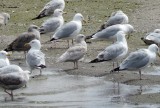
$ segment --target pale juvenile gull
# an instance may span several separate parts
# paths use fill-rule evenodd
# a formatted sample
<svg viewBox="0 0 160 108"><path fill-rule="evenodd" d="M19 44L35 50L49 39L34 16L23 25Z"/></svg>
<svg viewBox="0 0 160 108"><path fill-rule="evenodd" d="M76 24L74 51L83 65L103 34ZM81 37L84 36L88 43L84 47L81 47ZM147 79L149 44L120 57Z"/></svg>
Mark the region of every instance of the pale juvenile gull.
<svg viewBox="0 0 160 108"><path fill-rule="evenodd" d="M0 51L0 68L4 67L5 66L10 65L10 62L7 56L10 55L5 51Z"/></svg>
<svg viewBox="0 0 160 108"><path fill-rule="evenodd" d="M50 0L52 1L48 2L40 12L38 16L32 19L33 20L42 18L48 16L52 15L56 9L61 9L63 11L65 7L65 1L63 0Z"/></svg>
<svg viewBox="0 0 160 108"><path fill-rule="evenodd" d="M128 24L129 21L128 16L122 11L120 10L112 13L110 18L101 26L100 31L108 27L109 26L115 25L118 24Z"/></svg>
<svg viewBox="0 0 160 108"><path fill-rule="evenodd" d="M77 36L80 32L82 28L82 21L84 21L84 16L83 18L82 14L78 13L73 17L73 20L65 24L59 29L57 30L53 36L50 41L61 39L67 39L65 40L72 39Z"/></svg>
<svg viewBox="0 0 160 108"><path fill-rule="evenodd" d="M7 24L10 19L10 14L3 12L1 13L0 14L0 26L5 25Z"/></svg>
<svg viewBox="0 0 160 108"><path fill-rule="evenodd" d="M10 95L12 102L14 99L13 94L13 90L19 89L20 88L26 85L26 84L29 80L29 71L23 71L19 66L15 65L9 65L2 68L0 68L0 85L3 89L4 87L4 92L5 92ZM8 90L11 90L11 92L6 91Z"/></svg>
<svg viewBox="0 0 160 108"><path fill-rule="evenodd" d="M78 69L78 59L79 61L82 57L83 58L87 51L87 45L85 41L84 42L85 36L81 34L80 33L77 37L76 42L76 44L68 49L67 51L58 58L58 62L73 62L74 64L74 69Z"/></svg>
<svg viewBox="0 0 160 108"><path fill-rule="evenodd" d="M146 36L142 37L141 40L145 42L144 43L148 45L156 43L154 44L157 44L159 47L160 43L160 29L155 29L154 31L149 33L150 34L146 34Z"/></svg>
<svg viewBox="0 0 160 108"><path fill-rule="evenodd" d="M57 30L63 25L64 21L63 16L62 17L63 11L60 9L56 9L54 12L54 13L52 17L48 19L43 23L42 24L40 28L40 32L41 34L45 34L49 33L53 35L53 32L54 34L56 30Z"/></svg>
<svg viewBox="0 0 160 108"><path fill-rule="evenodd" d="M92 36L90 38L92 39L105 40L103 39L108 40L112 40L112 41L116 40L116 35L118 31L122 31L126 34L128 35L133 32L135 31L133 26L129 24L116 24L118 25L113 25L106 28L101 31L100 31L96 33Z"/></svg>
<svg viewBox="0 0 160 108"><path fill-rule="evenodd" d="M28 65L30 69L31 74L32 72L32 70L36 69L40 69L40 74L41 76L42 74L42 70L41 69L46 68L45 63L45 54L42 52L41 52L40 48L41 50L41 45L40 41L35 39L36 40L32 40L29 44L31 47L26 56L26 62Z"/></svg>
<svg viewBox="0 0 160 108"><path fill-rule="evenodd" d="M116 34L117 38L117 42L115 42L115 43L111 45L106 47L104 51L100 52L96 58L96 59L93 60L89 63L94 63L108 61L113 61L113 69L114 67L114 62L117 62L117 66L118 65L118 61L122 60L126 55L128 51L128 47L127 42L125 37L125 33L122 31L120 31Z"/></svg>
<svg viewBox="0 0 160 108"><path fill-rule="evenodd" d="M31 40L38 39L39 41L40 37L40 34L38 29L40 28L35 25L30 25L29 29L28 27L28 32L25 32L21 34L12 42L10 42L12 43L8 45L6 49L3 49L8 52L9 51L24 51L24 52L29 50L31 48L29 46L25 46L25 44L30 42Z"/></svg>
<svg viewBox="0 0 160 108"><path fill-rule="evenodd" d="M153 44L149 46L148 49L139 49L138 51L132 52L129 54L129 56L119 65L120 66L110 71L112 72L116 71L129 70L137 70L139 71L140 79L140 80L142 79L141 76L141 69L145 68L146 67L151 64L153 64L156 59L156 54L160 55L159 54L159 49L157 45L155 44Z"/></svg>

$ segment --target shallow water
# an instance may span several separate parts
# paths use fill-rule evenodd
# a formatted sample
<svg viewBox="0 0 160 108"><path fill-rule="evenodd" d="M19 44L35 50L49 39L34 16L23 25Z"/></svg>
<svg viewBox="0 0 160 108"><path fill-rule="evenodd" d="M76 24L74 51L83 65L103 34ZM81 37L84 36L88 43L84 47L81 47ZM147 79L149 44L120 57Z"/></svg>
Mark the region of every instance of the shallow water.
<svg viewBox="0 0 160 108"><path fill-rule="evenodd" d="M126 99L127 96L141 94L160 92L160 86L157 85L153 86L140 86L126 85L114 82L105 81L103 78L95 77L80 76L72 75L68 75L64 72L60 71L58 72L54 70L50 69L51 70L45 70L44 75L39 77L31 78L27 86L27 88L22 88L18 90L14 91L15 99L16 100L12 102L11 103L10 98L7 94L5 94L1 88L0 93L0 106L9 107L11 107L16 106L14 107L28 106L32 107L37 106L45 107L50 106L58 108L63 108L61 107L70 108L75 108L79 107L88 108L98 108L96 107L106 108L106 106L109 106L109 108L114 108L121 107L125 108L138 106L141 107L156 107L156 105L133 105L132 102L128 102ZM4 98L7 97L7 101L5 103Z"/></svg>

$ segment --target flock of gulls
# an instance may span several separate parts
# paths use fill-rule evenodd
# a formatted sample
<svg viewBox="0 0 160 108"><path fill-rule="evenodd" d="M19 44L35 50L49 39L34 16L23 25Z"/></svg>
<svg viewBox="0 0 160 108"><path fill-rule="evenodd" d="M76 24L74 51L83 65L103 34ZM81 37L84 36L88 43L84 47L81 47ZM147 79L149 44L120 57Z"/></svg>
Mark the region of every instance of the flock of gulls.
<svg viewBox="0 0 160 108"><path fill-rule="evenodd" d="M3 90L11 96L11 100L14 101L13 94L13 90L18 89L25 86L29 80L30 75L34 69L40 69L40 75L42 75L42 68L46 68L45 61L45 54L41 50L40 34L50 34L51 36L49 41L55 41L61 39L68 41L68 48L65 53L64 53L58 58L57 62L74 62L74 69L78 69L78 61L83 58L87 51L87 44L85 41L86 39L95 40L106 40L114 42L103 50L99 53L95 59L91 60L90 63L95 63L107 61L113 61L113 69L109 72L113 72L125 70L135 70L139 71L140 78L141 80L141 70L151 64L156 60L156 55L159 54L159 48L158 46L160 42L160 31L158 28L153 32L148 34L144 37L140 39L150 46L146 49L140 49L134 52L131 52L127 57L128 51L128 47L126 37L127 34L129 36L132 32L136 32L134 28L129 22L128 16L120 10L112 13L110 17L96 32L89 36L87 36L80 34L82 27L82 21L86 22L85 21L83 15L80 13L76 13L71 21L64 24L63 14L66 13L62 11L65 9L65 4L64 0L52 0L46 4L37 17L36 17L31 20L36 20L45 17L51 17L43 22L41 26L39 27L35 25L30 25L27 31L21 34L11 43L4 50L0 51L0 86L5 89ZM10 63L8 58L9 52L14 51L24 51L25 55L26 62L30 70L29 71L25 71L20 67L16 65ZM0 26L6 25L10 18L10 14L4 12L0 14ZM69 47L69 40L72 40L75 39L75 42ZM115 62L117 65L115 68ZM11 92L8 91L11 90Z"/></svg>

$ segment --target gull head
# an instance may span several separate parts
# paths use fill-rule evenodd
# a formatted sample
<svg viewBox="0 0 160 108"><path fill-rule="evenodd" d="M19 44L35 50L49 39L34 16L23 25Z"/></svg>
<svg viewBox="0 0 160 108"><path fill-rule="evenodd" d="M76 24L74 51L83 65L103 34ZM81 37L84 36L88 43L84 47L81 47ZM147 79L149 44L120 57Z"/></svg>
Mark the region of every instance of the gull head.
<svg viewBox="0 0 160 108"><path fill-rule="evenodd" d="M5 19L5 23L4 21L5 25L6 25L10 19L10 14L3 12L2 15L3 15Z"/></svg>
<svg viewBox="0 0 160 108"><path fill-rule="evenodd" d="M41 48L41 44L39 40L35 39L33 40L30 42L29 43L30 47L31 45L31 49L37 49L37 50Z"/></svg>
<svg viewBox="0 0 160 108"><path fill-rule="evenodd" d="M160 57L159 47L155 44L151 44L148 48L151 52L154 52Z"/></svg>
<svg viewBox="0 0 160 108"><path fill-rule="evenodd" d="M79 34L76 39L76 42L79 43L85 40L85 35L81 34Z"/></svg>
<svg viewBox="0 0 160 108"><path fill-rule="evenodd" d="M75 16L73 18L74 21L82 21L86 22L84 19L83 15L80 13L79 13L75 14Z"/></svg>
<svg viewBox="0 0 160 108"><path fill-rule="evenodd" d="M62 16L62 15L64 12L60 9L56 9L54 12L53 16L58 17L58 16Z"/></svg>
<svg viewBox="0 0 160 108"><path fill-rule="evenodd" d="M28 29L28 32L33 32L31 31L35 30L39 31L39 27L35 25L30 25Z"/></svg>
<svg viewBox="0 0 160 108"><path fill-rule="evenodd" d="M8 58L6 57L10 55L5 51L0 51L0 58Z"/></svg>
<svg viewBox="0 0 160 108"><path fill-rule="evenodd" d="M154 33L160 33L160 29L156 29L155 28Z"/></svg>

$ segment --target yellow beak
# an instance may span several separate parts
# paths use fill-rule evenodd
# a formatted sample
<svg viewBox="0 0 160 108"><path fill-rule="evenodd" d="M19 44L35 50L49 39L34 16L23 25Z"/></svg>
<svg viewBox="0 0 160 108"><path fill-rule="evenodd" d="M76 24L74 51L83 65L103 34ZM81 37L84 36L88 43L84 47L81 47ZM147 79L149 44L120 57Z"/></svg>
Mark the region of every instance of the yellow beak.
<svg viewBox="0 0 160 108"><path fill-rule="evenodd" d="M31 45L29 43L25 43L24 46L25 47L27 47Z"/></svg>

